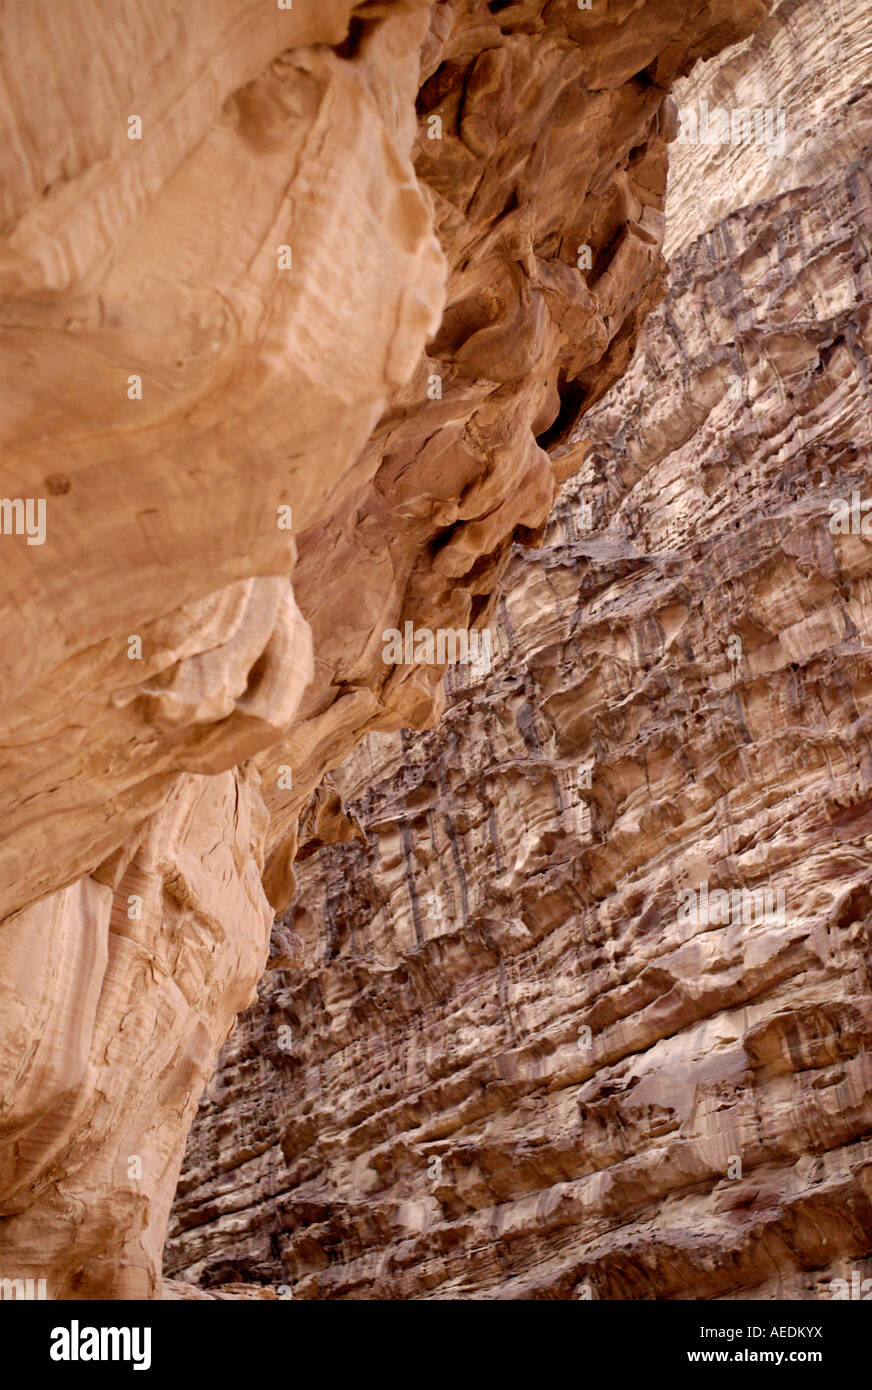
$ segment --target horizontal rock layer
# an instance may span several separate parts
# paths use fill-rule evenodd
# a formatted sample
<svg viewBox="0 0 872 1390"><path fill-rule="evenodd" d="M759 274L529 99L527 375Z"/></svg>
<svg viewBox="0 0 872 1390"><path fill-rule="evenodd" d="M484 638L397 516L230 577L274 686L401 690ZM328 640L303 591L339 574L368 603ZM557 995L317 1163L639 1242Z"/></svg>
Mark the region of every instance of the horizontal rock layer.
<svg viewBox="0 0 872 1390"><path fill-rule="evenodd" d="M327 799L304 821L297 901L283 923L297 940L224 1051L191 1135L166 1254L169 1270L204 1286L238 1280L287 1285L295 1298L809 1298L835 1296L837 1279L872 1276L872 1026L870 971L872 772L868 750L872 625L872 537L831 528L840 499L867 498L870 454L870 146L835 142L827 168L789 158L759 186L760 149L727 150L727 188L710 151L674 145L676 228L668 298L649 318L629 372L584 418L554 467L576 468L539 547L512 555L494 620L494 671L452 670L447 715L432 733L372 735L335 777L332 794L366 838L324 848ZM845 93L828 57L835 41L857 57L863 7L847 5L840 34L821 6L785 2L765 31L680 87L677 101L720 100L727 79L761 103L793 42L803 41L804 81L789 86L789 128L811 83L859 130L870 95L868 58Z"/></svg>
<svg viewBox="0 0 872 1390"><path fill-rule="evenodd" d="M483 627L515 540L533 541L551 508L557 481L551 459L582 413L625 369L643 318L663 292L662 234L672 81L762 21L766 0L616 0L594 13L567 4L341 0L284 9L260 0L65 0L48 7L17 0L2 7L0 342L4 505L0 530L0 783L5 809L0 836L0 1274L46 1278L52 1297L158 1296L162 1232L191 1112L235 1013L249 1001L267 958L270 917L293 897L298 818L305 812L307 838L355 834L324 778L370 730L429 725L443 705L441 669L385 665L381 633L409 621L450 628Z"/></svg>

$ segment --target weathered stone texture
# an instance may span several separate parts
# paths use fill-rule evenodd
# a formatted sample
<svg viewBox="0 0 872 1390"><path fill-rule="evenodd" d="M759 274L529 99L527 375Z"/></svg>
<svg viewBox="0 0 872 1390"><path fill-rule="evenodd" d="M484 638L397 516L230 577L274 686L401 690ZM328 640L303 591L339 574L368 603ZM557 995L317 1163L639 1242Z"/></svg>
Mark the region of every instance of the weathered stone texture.
<svg viewBox="0 0 872 1390"><path fill-rule="evenodd" d="M323 806L303 824L298 896L284 923L301 938L304 967L270 976L223 1054L192 1131L168 1245L168 1267L205 1285L238 1279L286 1284L304 1298L593 1298L824 1298L834 1277L872 1276L872 869L872 770L868 742L872 685L872 537L830 531L830 503L869 493L872 197L869 147L859 137L871 76L863 5L832 8L787 0L761 33L679 88L678 101L721 100L728 80L750 100L788 102L788 126L802 115L810 85L831 106L833 139L762 174L759 149L730 150L723 171L705 151L676 144L670 295L648 320L626 375L582 420L555 469L580 464L536 549L512 554L493 621L497 658L491 675L451 672L448 712L433 732L373 734L335 776L332 794L366 836L330 847ZM707 888L784 893L781 920L744 920L740 901L682 921L680 893ZM783 75L802 41L803 80L777 82L767 53ZM830 63L834 43L851 56L847 70Z"/></svg>
<svg viewBox="0 0 872 1390"><path fill-rule="evenodd" d="M442 672L382 662L381 632L409 620L435 627L484 626L514 542L535 540L556 493L553 457L581 414L625 369L643 318L663 292L662 236L672 81L761 22L767 0L613 0L592 14L562 2L486 6L481 0L321 0L284 10L266 0L11 0L0 9L0 348L3 496L46 501L42 544L4 524L0 542L0 791L0 1257L4 1274L47 1278L52 1297L158 1295L161 1242L191 1112L235 1013L249 1002L267 959L269 919L292 900L299 816L310 841L354 834L324 778L370 730L428 726L442 708ZM581 243L591 247L591 269L578 269ZM273 962L295 958L287 941Z"/></svg>

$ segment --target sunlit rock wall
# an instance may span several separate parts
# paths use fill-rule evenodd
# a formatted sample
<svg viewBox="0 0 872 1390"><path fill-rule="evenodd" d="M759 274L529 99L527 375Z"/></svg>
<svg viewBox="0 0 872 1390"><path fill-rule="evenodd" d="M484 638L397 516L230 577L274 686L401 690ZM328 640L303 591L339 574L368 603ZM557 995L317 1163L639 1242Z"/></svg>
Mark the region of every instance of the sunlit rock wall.
<svg viewBox="0 0 872 1390"><path fill-rule="evenodd" d="M284 921L288 969L270 976L223 1055L191 1135L167 1252L171 1270L206 1285L237 1279L282 1285L293 1298L813 1298L838 1296L853 1274L872 1277L872 1020L870 978L872 774L868 743L872 689L872 538L861 507L870 496L870 57L865 7L788 3L752 39L679 86L677 104L784 106L788 141L783 158L764 148L675 144L667 223L673 248L668 299L649 317L630 371L576 427L561 466L577 468L537 549L513 554L494 616L492 673L457 666L449 675L449 712L432 733L373 735L335 776L333 793L367 840L329 847L325 800L304 821L297 899ZM829 126L807 128L809 92L829 111Z"/></svg>
<svg viewBox="0 0 872 1390"><path fill-rule="evenodd" d="M442 708L442 670L382 661L382 631L410 622L462 631L485 626L515 541L534 541L555 498L554 454L582 413L625 369L643 317L663 293L661 245L672 81L762 21L766 0L611 0L588 12L570 4L323 0L286 9L270 0L9 0L0 11L0 339L2 474L0 517L0 790L0 1276L45 1279L51 1298L158 1295L163 1230L192 1112L236 1013L250 1002L268 956L271 918L292 900L298 825L333 840L357 833L324 779L371 730L429 726Z"/></svg>

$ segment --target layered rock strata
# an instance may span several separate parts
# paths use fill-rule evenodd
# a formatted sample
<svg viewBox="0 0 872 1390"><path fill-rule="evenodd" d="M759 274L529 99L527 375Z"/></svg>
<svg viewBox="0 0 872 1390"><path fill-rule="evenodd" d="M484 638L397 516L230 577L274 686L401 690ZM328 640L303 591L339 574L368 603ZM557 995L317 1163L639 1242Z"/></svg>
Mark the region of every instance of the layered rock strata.
<svg viewBox="0 0 872 1390"><path fill-rule="evenodd" d="M780 165L757 147L675 145L670 295L648 320L630 371L583 419L555 467L576 467L538 548L513 553L493 620L495 659L491 674L455 668L444 721L430 733L373 734L335 776L333 790L366 839L325 848L314 806L299 859L299 892L284 927L299 939L298 959L268 978L225 1051L192 1131L168 1247L168 1268L205 1286L237 1279L284 1286L294 1298L524 1298L699 1299L836 1297L872 1275L872 870L872 773L868 743L872 681L872 524L863 525L869 500L872 192L868 29L862 7L786 2L756 37L679 86L678 105L724 104L727 82L746 107L785 103L790 145ZM808 124L810 92L831 111L830 125Z"/></svg>
<svg viewBox="0 0 872 1390"><path fill-rule="evenodd" d="M3 367L0 709L4 811L0 863L0 1274L47 1279L51 1297L152 1297L160 1291L160 1243L190 1116L235 1014L249 1002L267 958L271 917L292 899L299 815L309 838L355 835L324 778L371 729L428 725L442 708L441 669L383 663L381 632L410 622L454 629L484 626L514 540L534 539L555 496L554 454L581 413L626 367L641 321L663 290L662 229L672 80L761 22L765 0L616 0L589 12L563 4L331 0L288 8L262 0L66 0L50 6L18 0L2 8L0 355Z"/></svg>

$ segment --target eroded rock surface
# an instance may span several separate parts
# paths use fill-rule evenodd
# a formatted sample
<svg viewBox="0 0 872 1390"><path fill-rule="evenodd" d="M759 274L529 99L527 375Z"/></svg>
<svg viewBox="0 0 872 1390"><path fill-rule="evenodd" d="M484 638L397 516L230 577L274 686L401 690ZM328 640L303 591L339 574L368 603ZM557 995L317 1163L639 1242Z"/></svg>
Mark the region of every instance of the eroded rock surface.
<svg viewBox="0 0 872 1390"><path fill-rule="evenodd" d="M830 1298L834 1279L872 1276L871 768L868 749L872 624L872 536L832 531L832 507L869 491L872 198L868 120L871 72L865 7L786 2L756 37L678 87L678 103L722 102L730 81L745 105L784 101L791 140L816 92L832 121L779 164L757 149L676 147L669 298L648 318L632 368L582 420L556 469L577 467L537 548L513 553L493 620L497 656L492 674L452 672L448 712L432 733L373 734L335 776L333 794L366 837L326 848L326 802L303 823L298 896L283 928L300 936L306 965L269 976L224 1053L192 1131L168 1248L168 1268L199 1283L286 1282L296 1298ZM689 918L685 894L706 885L710 905ZM745 893L771 894L769 921Z"/></svg>
<svg viewBox="0 0 872 1390"><path fill-rule="evenodd" d="M553 460L581 414L625 369L643 318L663 292L662 230L672 81L761 22L766 0L617 0L587 13L570 4L328 0L284 10L267 0L65 0L49 6L18 0L2 7L0 327L4 509L0 551L0 733L4 811L0 859L0 1254L4 1276L46 1277L51 1297L157 1295L162 1232L192 1110L235 1013L249 1002L268 955L269 920L292 900L299 815L310 843L357 833L323 779L370 730L429 725L442 707L442 671L382 661L382 631L412 620L432 628L484 626L515 540L534 540L572 459ZM273 963L293 962L296 943L283 943Z"/></svg>

